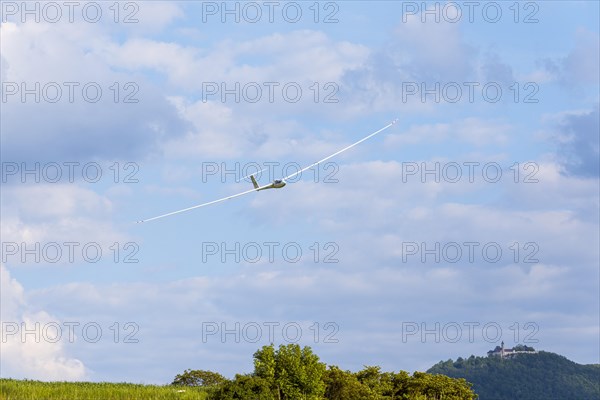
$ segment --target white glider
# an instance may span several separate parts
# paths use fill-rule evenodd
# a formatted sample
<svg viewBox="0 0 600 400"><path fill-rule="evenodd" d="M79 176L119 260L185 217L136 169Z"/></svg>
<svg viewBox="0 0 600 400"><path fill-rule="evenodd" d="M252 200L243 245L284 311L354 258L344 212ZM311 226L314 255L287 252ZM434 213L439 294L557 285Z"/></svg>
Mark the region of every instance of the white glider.
<svg viewBox="0 0 600 400"><path fill-rule="evenodd" d="M274 180L272 183L260 186L255 179L253 174L249 176L251 178L253 185L253 189L215 200L183 209L164 214L154 217L137 221L137 223L141 223L150 221L181 213L227 200L254 192L267 189L277 188L281 188L285 186L287 180L313 167L318 165L339 154L359 144L381 132L395 124L399 119L395 119L394 121L356 142L336 152L329 156L283 178Z"/></svg>

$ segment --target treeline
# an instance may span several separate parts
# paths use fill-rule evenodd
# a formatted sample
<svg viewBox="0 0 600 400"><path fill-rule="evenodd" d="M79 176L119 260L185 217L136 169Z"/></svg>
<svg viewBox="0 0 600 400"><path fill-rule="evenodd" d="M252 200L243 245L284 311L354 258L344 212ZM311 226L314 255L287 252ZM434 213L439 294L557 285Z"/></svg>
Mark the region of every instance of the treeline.
<svg viewBox="0 0 600 400"><path fill-rule="evenodd" d="M600 365L584 365L578 364L558 354L541 351L537 354L519 354L509 358L502 359L498 356L480 357L471 356L467 359L459 358L455 361L449 360L438 363L427 371L428 373L441 374L456 378L462 378L473 383L473 389L483 400L562 400L566 399L589 400L600 400Z"/></svg>
<svg viewBox="0 0 600 400"><path fill-rule="evenodd" d="M256 400L319 400L323 399L340 400L397 400L401 399L418 400L440 399L449 400L471 400L477 398L468 382L463 379L455 379L442 375L433 375L428 373L416 372L411 376L406 372L382 372L379 366L369 366L358 372L345 371L335 366L329 366L319 361L319 357L308 347L301 348L295 344L287 344L275 349L274 345L264 346L254 354L254 371L250 374L237 374L234 379L230 380L215 372L200 370L187 370L175 377L171 385L198 386L206 389L210 399L217 400L249 399Z"/></svg>

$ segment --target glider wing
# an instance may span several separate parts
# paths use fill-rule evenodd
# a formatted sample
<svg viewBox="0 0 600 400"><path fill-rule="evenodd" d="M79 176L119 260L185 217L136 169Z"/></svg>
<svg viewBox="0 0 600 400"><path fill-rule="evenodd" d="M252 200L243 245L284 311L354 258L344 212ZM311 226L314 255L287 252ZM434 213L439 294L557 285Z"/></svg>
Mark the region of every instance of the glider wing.
<svg viewBox="0 0 600 400"><path fill-rule="evenodd" d="M284 181L297 175L337 155L355 146L372 137L390 127L396 123L399 119L396 119L384 127L374 132L360 140L336 152L329 156L306 167L284 178L281 179Z"/></svg>
<svg viewBox="0 0 600 400"><path fill-rule="evenodd" d="M141 223L150 221L177 214L192 210L198 208L206 206L220 202L237 197L251 193L259 190L270 185L265 185L260 187L259 187L246 191L236 194L225 197L220 199L197 205L193 206L183 209L164 214L154 217L142 220L137 221L137 223Z"/></svg>

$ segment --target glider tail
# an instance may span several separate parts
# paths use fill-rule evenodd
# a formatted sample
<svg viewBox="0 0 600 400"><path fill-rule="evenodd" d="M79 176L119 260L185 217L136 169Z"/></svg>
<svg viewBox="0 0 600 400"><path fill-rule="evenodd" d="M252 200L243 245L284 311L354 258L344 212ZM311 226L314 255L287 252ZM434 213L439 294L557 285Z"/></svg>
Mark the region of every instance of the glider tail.
<svg viewBox="0 0 600 400"><path fill-rule="evenodd" d="M254 175L250 175L251 180L253 185L256 190L257 188L258 190L259 186L257 182L254 177Z"/></svg>

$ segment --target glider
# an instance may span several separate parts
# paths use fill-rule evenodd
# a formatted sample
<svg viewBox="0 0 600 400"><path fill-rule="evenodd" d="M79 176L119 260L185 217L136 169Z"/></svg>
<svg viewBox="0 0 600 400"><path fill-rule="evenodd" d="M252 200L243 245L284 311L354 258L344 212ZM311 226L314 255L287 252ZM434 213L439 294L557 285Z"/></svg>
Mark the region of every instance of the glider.
<svg viewBox="0 0 600 400"><path fill-rule="evenodd" d="M183 209L164 214L154 217L137 221L137 223L142 223L189 211L194 209L210 205L234 198L258 191L275 188L278 189L284 187L286 184L286 180L290 179L303 172L326 161L335 156L359 144L381 132L395 124L399 119L395 119L394 121L356 142L336 152L329 156L283 178L275 180L271 183L261 186L257 182L253 174L249 176L251 179L253 185L253 189L215 200Z"/></svg>

